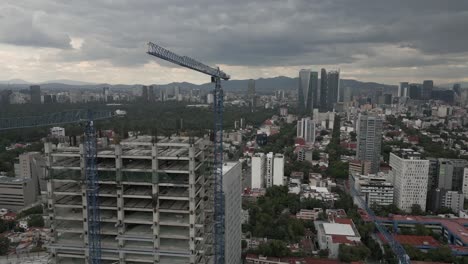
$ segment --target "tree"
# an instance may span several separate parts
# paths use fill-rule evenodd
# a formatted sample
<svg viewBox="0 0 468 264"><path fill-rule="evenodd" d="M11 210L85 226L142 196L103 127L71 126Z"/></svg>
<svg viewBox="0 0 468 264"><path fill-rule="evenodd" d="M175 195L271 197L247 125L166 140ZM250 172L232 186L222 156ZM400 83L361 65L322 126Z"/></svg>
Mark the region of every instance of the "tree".
<svg viewBox="0 0 468 264"><path fill-rule="evenodd" d="M353 131L349 133L351 140L352 141L356 141L357 140L357 136L356 132Z"/></svg>
<svg viewBox="0 0 468 264"><path fill-rule="evenodd" d="M247 241L246 240L242 240L241 243L241 247L242 249L246 249L247 247Z"/></svg>
<svg viewBox="0 0 468 264"><path fill-rule="evenodd" d="M320 160L320 151L316 150L313 150L312 155L312 159L315 160Z"/></svg>
<svg viewBox="0 0 468 264"><path fill-rule="evenodd" d="M290 251L287 247L286 243L280 240L271 240L266 243L260 244L258 249L258 253L264 256L275 257L282 257L290 255Z"/></svg>
<svg viewBox="0 0 468 264"><path fill-rule="evenodd" d="M420 205L418 204L413 204L411 207L411 213L414 215L423 215L424 213Z"/></svg>
<svg viewBox="0 0 468 264"><path fill-rule="evenodd" d="M318 253L319 257L322 258L327 258L329 254L329 250L327 249L321 249L323 250L319 250Z"/></svg>
<svg viewBox="0 0 468 264"><path fill-rule="evenodd" d="M339 247L339 260L343 262L348 262L346 263L357 261L363 261L368 257L369 257L371 252L370 251L367 247L363 245L349 246L345 244L340 244Z"/></svg>
<svg viewBox="0 0 468 264"><path fill-rule="evenodd" d="M7 254L9 249L10 243L9 239L5 237L0 237L0 255L5 255Z"/></svg>
<svg viewBox="0 0 468 264"><path fill-rule="evenodd" d="M44 220L42 216L43 215L30 215L28 221L27 220L28 227L44 227Z"/></svg>

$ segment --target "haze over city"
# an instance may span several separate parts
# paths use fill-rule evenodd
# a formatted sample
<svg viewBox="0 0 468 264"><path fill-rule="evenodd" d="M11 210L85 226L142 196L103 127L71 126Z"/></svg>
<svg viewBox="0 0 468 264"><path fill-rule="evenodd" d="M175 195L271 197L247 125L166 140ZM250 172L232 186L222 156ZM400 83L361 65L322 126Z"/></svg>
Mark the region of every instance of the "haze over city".
<svg viewBox="0 0 468 264"><path fill-rule="evenodd" d="M212 65L218 65L237 79L261 78L280 76L296 77L300 68L318 69L322 67L340 69L344 78L395 84L402 80L414 82L424 79L432 79L439 84L467 81L468 63L468 36L465 31L468 20L468 1L373 1L369 0L348 2L336 1L218 1L214 0L192 1L171 0L149 1L81 1L71 3L51 0L23 1L6 0L0 3L0 59L4 62L0 67L0 80L22 79L32 83L60 79L65 79L96 83L119 83L164 84L177 80L203 84L208 80L202 75L152 59L145 54L147 41L154 41L180 54L191 56Z"/></svg>

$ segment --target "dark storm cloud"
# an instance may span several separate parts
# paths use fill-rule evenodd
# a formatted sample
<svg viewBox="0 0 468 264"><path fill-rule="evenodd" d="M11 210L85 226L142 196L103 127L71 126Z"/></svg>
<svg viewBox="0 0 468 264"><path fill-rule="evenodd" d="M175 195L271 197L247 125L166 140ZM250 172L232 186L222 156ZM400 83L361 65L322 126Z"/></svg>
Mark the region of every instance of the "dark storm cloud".
<svg viewBox="0 0 468 264"><path fill-rule="evenodd" d="M2 13L2 25L0 29L0 41L9 44L63 48L57 59L68 61L93 60L107 60L116 65L130 66L144 64L153 59L145 54L145 42L154 41L179 53L197 58L211 64L220 63L240 66L313 65L359 63L371 67L406 67L447 64L457 62L453 55L459 54L459 58L466 58L468 51L468 35L465 30L468 23L468 1L415 0L411 1L377 1L373 0L355 1L328 0L324 1L295 0L255 1L230 1L208 0L193 1L171 0L153 0L131 1L116 0L96 1L92 0L71 2L46 0L23 3L16 1L9 0L9 8L19 10L14 20ZM388 64L379 59L392 58L392 54L382 54L387 46L410 47L416 51L411 57L391 60ZM83 39L82 49L68 49L70 40L68 36Z"/></svg>

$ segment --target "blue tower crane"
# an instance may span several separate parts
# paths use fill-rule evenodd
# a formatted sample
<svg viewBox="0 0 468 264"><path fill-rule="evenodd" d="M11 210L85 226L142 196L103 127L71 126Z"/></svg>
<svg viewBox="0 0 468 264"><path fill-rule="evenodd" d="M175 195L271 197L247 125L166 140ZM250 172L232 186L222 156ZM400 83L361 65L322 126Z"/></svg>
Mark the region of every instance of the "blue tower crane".
<svg viewBox="0 0 468 264"><path fill-rule="evenodd" d="M35 127L84 122L86 123L84 132L85 166L86 186L88 221L88 237L89 263L94 264L101 264L101 258L100 218L99 201L99 188L96 159L97 154L96 143L96 133L94 125L94 121L110 118L113 116L112 112L106 111L76 110L72 110L62 112L49 114L40 116L32 116L16 118L4 118L0 119L0 131L12 129L31 128Z"/></svg>
<svg viewBox="0 0 468 264"><path fill-rule="evenodd" d="M206 74L211 76L211 82L215 84L215 88L213 92L214 96L214 149L213 172L215 180L214 214L215 226L214 230L215 236L215 241L214 245L215 251L215 264L224 264L225 260L225 239L224 235L225 227L225 217L222 168L223 164L223 110L224 102L223 91L221 85L221 80L229 80L230 76L222 71L218 68L213 68L186 56L180 56L156 44L148 42L148 54L187 68Z"/></svg>

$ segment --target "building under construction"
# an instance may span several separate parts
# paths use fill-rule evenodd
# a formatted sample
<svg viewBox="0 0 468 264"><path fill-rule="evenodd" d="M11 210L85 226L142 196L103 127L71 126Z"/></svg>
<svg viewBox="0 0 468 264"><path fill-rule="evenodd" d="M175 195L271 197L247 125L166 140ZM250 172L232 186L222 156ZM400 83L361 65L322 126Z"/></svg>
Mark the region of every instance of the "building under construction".
<svg viewBox="0 0 468 264"><path fill-rule="evenodd" d="M209 263L211 259L213 238L213 178L210 164L212 160L210 142L203 138L176 137L172 138L156 138L148 136L139 136L123 140L119 144L98 146L97 157L97 166L99 178L99 190L101 254L102 263ZM57 147L47 142L45 148L47 168L47 208L53 239L49 247L52 263L86 263L89 255L87 228L87 205L84 152L84 146ZM232 198L226 197L226 207L235 213L226 218L226 233L234 236L237 241L230 242L226 234L226 253L230 253L236 261L230 262L227 257L226 263L240 263L240 208L240 192L240 164L226 164L230 169L224 173L235 180L227 181L235 185Z"/></svg>

